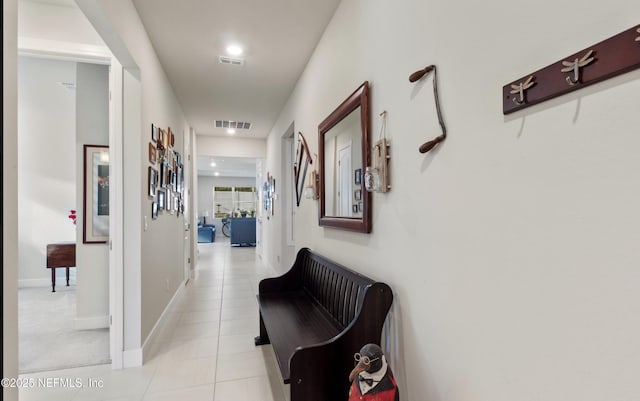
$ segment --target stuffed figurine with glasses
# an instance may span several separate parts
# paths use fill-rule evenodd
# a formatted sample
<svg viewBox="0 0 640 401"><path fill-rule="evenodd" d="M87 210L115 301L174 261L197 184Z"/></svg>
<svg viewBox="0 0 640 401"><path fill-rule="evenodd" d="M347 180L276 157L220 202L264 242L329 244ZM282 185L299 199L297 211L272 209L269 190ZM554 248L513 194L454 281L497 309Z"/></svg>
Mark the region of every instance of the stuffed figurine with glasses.
<svg viewBox="0 0 640 401"><path fill-rule="evenodd" d="M356 365L350 374L349 379L352 383L349 395L349 401L399 401L399 394L396 382L380 347L375 344L367 344L361 348L359 353L354 354Z"/></svg>

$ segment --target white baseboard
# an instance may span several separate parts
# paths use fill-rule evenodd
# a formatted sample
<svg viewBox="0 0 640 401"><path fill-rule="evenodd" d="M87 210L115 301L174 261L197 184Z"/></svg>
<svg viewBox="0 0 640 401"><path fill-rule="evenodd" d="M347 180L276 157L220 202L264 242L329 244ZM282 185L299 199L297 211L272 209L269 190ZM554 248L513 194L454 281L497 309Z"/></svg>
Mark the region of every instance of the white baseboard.
<svg viewBox="0 0 640 401"><path fill-rule="evenodd" d="M26 288L47 287L51 287L51 279L49 278L47 279L24 279L18 280L18 288Z"/></svg>
<svg viewBox="0 0 640 401"><path fill-rule="evenodd" d="M75 318L75 326L76 330L85 330L105 328L109 328L109 316L96 316L98 317L82 318Z"/></svg>
<svg viewBox="0 0 640 401"><path fill-rule="evenodd" d="M148 359L152 347L155 339L157 336L159 331L158 329L165 321L167 317L169 311L178 297L181 295L184 290L187 281L182 281L177 290L172 298L165 308L161 315L147 337L142 347L141 364L136 366L141 366L144 361Z"/></svg>
<svg viewBox="0 0 640 401"><path fill-rule="evenodd" d="M123 368L127 368L136 367L142 366L143 362L143 352L142 348L139 348L131 350L125 350L123 353Z"/></svg>

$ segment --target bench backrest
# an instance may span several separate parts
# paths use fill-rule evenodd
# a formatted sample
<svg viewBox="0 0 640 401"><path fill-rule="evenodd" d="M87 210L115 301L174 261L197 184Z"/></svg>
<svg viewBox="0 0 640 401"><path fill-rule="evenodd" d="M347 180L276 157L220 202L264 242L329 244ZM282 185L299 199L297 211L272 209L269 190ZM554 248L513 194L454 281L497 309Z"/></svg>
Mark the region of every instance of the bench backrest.
<svg viewBox="0 0 640 401"><path fill-rule="evenodd" d="M328 311L344 329L353 320L362 305L367 286L372 285L374 281L312 252L306 248L302 248L298 254L296 266L301 276L302 287Z"/></svg>

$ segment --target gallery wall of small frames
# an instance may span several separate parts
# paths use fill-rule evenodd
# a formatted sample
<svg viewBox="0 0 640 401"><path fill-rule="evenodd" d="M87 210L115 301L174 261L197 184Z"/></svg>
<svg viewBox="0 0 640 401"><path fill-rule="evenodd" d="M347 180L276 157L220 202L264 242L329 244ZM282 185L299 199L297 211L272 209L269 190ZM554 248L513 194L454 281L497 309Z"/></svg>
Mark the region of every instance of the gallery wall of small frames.
<svg viewBox="0 0 640 401"><path fill-rule="evenodd" d="M149 152L148 156L150 165L148 169L148 197L152 200L151 209L152 220L157 220L159 215L166 214L179 216L184 213L184 168L181 154L174 149L175 137L170 127L164 129L152 123L151 128L151 140L149 144Z"/></svg>

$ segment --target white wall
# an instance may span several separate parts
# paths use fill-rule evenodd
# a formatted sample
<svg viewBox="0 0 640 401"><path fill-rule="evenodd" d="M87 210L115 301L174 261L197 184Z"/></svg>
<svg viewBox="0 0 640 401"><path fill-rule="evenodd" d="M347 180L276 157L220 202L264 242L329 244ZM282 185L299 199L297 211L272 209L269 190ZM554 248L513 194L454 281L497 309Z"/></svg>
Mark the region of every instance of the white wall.
<svg viewBox="0 0 640 401"><path fill-rule="evenodd" d="M637 1L621 0L591 5L587 12L580 2L543 0L523 10L521 3L498 0L466 4L462 13L459 2L343 0L271 133L267 145L267 170L280 171L280 135L293 120L309 141L312 154L317 151L317 125L366 79L371 82L372 137L380 128L379 112L388 110L388 137L391 143L391 193L373 195L373 232L369 235L318 227L317 202L305 199L296 213L296 249L305 246L390 285L395 293L394 317L395 345L389 352L404 400L548 400L577 399L588 401L637 399L640 389L637 374L640 370L640 323L637 305L640 223L640 160L636 155L640 144L640 70L521 112L512 117L502 116L501 87L508 82L638 24ZM407 80L411 73L433 63L437 64L442 108L450 136L437 149L423 156L417 147L440 134L433 101L431 76L414 85ZM265 253L271 261L280 245L275 234L276 218L264 222Z"/></svg>
<svg viewBox="0 0 640 401"><path fill-rule="evenodd" d="M266 139L253 139L229 137L217 137L197 135L197 156L214 156L237 157L264 158L266 154Z"/></svg>
<svg viewBox="0 0 640 401"><path fill-rule="evenodd" d="M175 135L175 149L183 149L183 134L189 128L173 91L159 61L142 23L131 0L77 0L78 5L96 28L114 54L125 68L136 68L140 75L142 123L139 132L139 140L141 144L141 152L136 155L125 155L125 168L139 168L144 179L140 180L138 175L124 175L125 188L131 185L138 185L138 192L141 199L141 209L131 217L143 222L146 217L149 222L148 229L141 232L140 260L141 274L141 343L145 341L171 299L185 279L183 261L184 248L182 219L166 214L153 221L150 217L152 201L147 195L148 144L151 139L151 123L164 128L171 127ZM133 246L125 243L125 255L127 255L127 246ZM125 294L125 310L127 307L127 298ZM125 261L125 263L135 263L138 261Z"/></svg>
<svg viewBox="0 0 640 401"><path fill-rule="evenodd" d="M108 66L93 64L77 63L76 114L75 118L76 126L75 166L77 173L76 201L78 208L76 247L77 278L76 327L82 329L108 327L109 303L109 252L107 243L97 244L83 244L84 205L83 201L84 189L84 145L109 145L109 73Z"/></svg>
<svg viewBox="0 0 640 401"><path fill-rule="evenodd" d="M71 203L77 211L77 227L68 240L76 241L77 247L78 282L77 293L78 298L76 328L106 327L108 320L108 253L106 244L82 245L82 187L83 155L82 144L108 144L108 67L95 65L86 65L79 68L79 78L85 81L71 96L74 104L73 111L70 115L71 125L64 130L71 138L67 145L66 151L71 152L59 164L67 162L73 172L72 195ZM80 10L75 7L28 1L20 1L18 18L20 49L22 53L31 54L34 47L38 49L50 47L56 49L56 54L52 53L52 57L62 59L68 58L64 51L89 51L96 55L105 53L104 43ZM59 119L54 116L47 119L57 125ZM88 73L89 70L99 70L99 80L95 74ZM57 153L52 142L40 149L52 148ZM48 104L46 109L58 107L59 99L55 106ZM75 66L73 76L69 81L76 82ZM65 208L61 213L66 217L69 208ZM21 214L31 210L20 207ZM66 231L59 228L57 235ZM20 174L26 173L21 167ZM42 52L38 51L38 56L43 56ZM97 108L99 113L92 112Z"/></svg>
<svg viewBox="0 0 640 401"><path fill-rule="evenodd" d="M140 212L143 201L140 195L140 186L147 179L140 166L147 160L142 160L138 157L144 148L138 133L141 122L141 86L139 80L132 74L125 70L123 76L123 149L125 164L123 168L128 179L124 180L123 196L124 212L123 220L124 224L123 234L124 252L124 326L124 345L125 355L129 350L135 355L139 353L141 342L141 315L142 301L141 288L142 284L141 255L141 226L146 223L148 229L151 219L149 211L144 223L140 218Z"/></svg>
<svg viewBox="0 0 640 401"><path fill-rule="evenodd" d="M17 110L17 0L2 0L3 32L3 89L2 182L2 254L3 260L2 279L2 373L3 377L12 378L18 378L18 301L17 292L18 270L18 178L17 165L18 161ZM8 401L18 401L18 388L2 387L2 399Z"/></svg>
<svg viewBox="0 0 640 401"><path fill-rule="evenodd" d="M81 217L81 202L77 203L76 188L76 90L63 87L60 83L76 84L76 63L28 57L20 57L18 61L18 165L19 235L19 274L20 286L51 286L50 270L46 268L46 244L61 242L76 242L76 227L68 217L71 210L76 210ZM82 227L80 219L78 227ZM64 268L59 271L64 274Z"/></svg>
<svg viewBox="0 0 640 401"><path fill-rule="evenodd" d="M95 30L77 7L72 7L27 0L21 0L19 4L19 18L18 22L19 34L21 40L27 38L52 41L63 42L81 43L87 45L104 46L104 43Z"/></svg>

